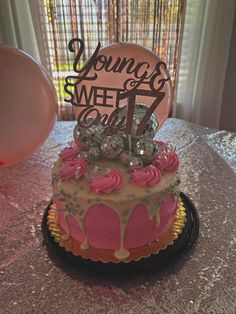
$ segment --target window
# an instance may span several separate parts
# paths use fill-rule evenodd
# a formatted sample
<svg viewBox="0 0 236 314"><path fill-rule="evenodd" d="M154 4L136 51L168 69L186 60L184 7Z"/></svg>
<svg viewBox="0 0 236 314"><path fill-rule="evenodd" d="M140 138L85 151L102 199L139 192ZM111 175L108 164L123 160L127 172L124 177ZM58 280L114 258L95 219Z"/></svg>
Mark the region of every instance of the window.
<svg viewBox="0 0 236 314"><path fill-rule="evenodd" d="M126 41L143 45L156 53L162 60L166 62L171 76L174 88L176 84L178 63L179 63L180 39L182 30L184 11L184 0L103 0L43 0L40 5L41 18L45 25L44 48L46 53L47 69L51 74L57 90L59 105L59 119L64 120L75 119L72 106L68 106L64 101L64 79L72 69L74 57L67 49L67 44L72 37L77 37L82 38L85 42L85 53L83 63L87 57L91 55L100 40L102 46L112 43Z"/></svg>

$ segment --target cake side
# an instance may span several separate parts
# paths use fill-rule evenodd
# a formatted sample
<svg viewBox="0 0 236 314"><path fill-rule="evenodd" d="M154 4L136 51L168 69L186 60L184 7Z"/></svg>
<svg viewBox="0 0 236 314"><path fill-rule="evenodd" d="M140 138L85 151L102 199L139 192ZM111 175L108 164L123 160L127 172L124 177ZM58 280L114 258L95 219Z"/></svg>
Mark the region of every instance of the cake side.
<svg viewBox="0 0 236 314"><path fill-rule="evenodd" d="M71 178L61 178L60 174L63 167L64 161L60 160L55 163L52 171L53 181L53 199L57 209L58 223L65 234L81 243L81 248L85 250L90 246L102 249L114 250L115 256L119 259L125 259L129 254L129 249L135 248L149 243L154 240L156 240L172 225L178 203L178 199L175 197L176 187L179 182L177 173L174 171L170 173L166 172L161 173L158 184L151 186L140 186L134 183L132 179L132 175L129 168L116 161L102 160L90 163L87 175L79 180ZM94 169L99 169L103 172L115 171L120 174L122 181L122 187L108 193L101 193L91 190L91 179L94 175ZM114 179L111 184L114 186Z"/></svg>

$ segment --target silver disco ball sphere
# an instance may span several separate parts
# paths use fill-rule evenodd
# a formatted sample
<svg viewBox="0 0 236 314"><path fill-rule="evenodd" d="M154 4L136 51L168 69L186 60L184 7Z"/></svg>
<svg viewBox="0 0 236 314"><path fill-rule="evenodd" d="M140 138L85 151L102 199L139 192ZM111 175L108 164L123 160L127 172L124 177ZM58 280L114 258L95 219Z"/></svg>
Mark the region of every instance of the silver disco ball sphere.
<svg viewBox="0 0 236 314"><path fill-rule="evenodd" d="M121 163L127 166L128 166L133 156L131 152L127 150L123 150L125 151L122 151L119 157L121 161Z"/></svg>
<svg viewBox="0 0 236 314"><path fill-rule="evenodd" d="M140 124L142 120L149 108L149 107L145 105L140 103L136 103L135 105L133 119L131 134L131 135L135 135ZM141 135L145 137L154 138L155 135L158 129L159 124L156 117L154 113L152 113L148 121L147 121L145 126ZM128 109L128 105L125 105L119 109L118 112L118 117L120 121L124 116L127 117Z"/></svg>
<svg viewBox="0 0 236 314"><path fill-rule="evenodd" d="M137 143L134 149L136 156L140 157L143 161L145 163L151 163L158 150L157 144L150 138L141 137Z"/></svg>
<svg viewBox="0 0 236 314"><path fill-rule="evenodd" d="M118 158L119 154L121 153L124 148L124 142L123 138L118 135L114 134L116 135L112 135L104 137L100 146L103 156L109 159L114 159Z"/></svg>
<svg viewBox="0 0 236 314"><path fill-rule="evenodd" d="M91 147L95 145L96 146L101 143L102 140L104 136L104 127L100 124L94 124L89 127L84 127L77 124L74 129L73 135L76 143L80 141L82 141L86 146ZM90 125L94 119L92 118L88 118L86 124Z"/></svg>
<svg viewBox="0 0 236 314"><path fill-rule="evenodd" d="M139 169L143 166L143 162L141 158L139 157L134 156L130 159L129 163L129 167L133 170Z"/></svg>
<svg viewBox="0 0 236 314"><path fill-rule="evenodd" d="M95 147L91 147L88 152L88 155L90 160L95 160L100 159L101 155L101 152L99 147L93 146Z"/></svg>

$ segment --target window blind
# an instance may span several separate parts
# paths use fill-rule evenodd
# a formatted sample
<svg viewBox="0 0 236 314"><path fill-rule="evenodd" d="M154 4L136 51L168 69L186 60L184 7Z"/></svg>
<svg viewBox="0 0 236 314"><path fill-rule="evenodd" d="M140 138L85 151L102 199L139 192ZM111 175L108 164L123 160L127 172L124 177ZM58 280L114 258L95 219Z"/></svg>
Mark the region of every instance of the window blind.
<svg viewBox="0 0 236 314"><path fill-rule="evenodd" d="M67 44L72 37L79 37L85 41L85 52L81 61L83 63L92 53L100 40L102 46L117 42L128 42L140 44L156 53L167 65L171 76L174 89L176 85L180 50L181 35L183 23L185 0L88 0L43 0L40 5L40 13L45 24L45 33L43 37L44 49L47 56L47 68L51 73L57 91L59 107L58 115L60 120L71 120L75 118L72 106L68 106L64 101L65 96L64 89L64 79L70 72L71 74L74 57L67 49Z"/></svg>

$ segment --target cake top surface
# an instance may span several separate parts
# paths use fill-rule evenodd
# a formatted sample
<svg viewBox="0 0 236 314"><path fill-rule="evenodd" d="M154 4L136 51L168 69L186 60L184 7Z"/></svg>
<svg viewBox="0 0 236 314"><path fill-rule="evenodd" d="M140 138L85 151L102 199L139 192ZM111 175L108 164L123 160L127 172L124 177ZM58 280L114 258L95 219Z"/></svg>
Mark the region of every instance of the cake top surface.
<svg viewBox="0 0 236 314"><path fill-rule="evenodd" d="M153 186L144 186L136 184L133 180L132 173L128 167L124 165L119 161L107 160L99 160L91 162L87 174L78 180L74 178L64 179L63 178L59 179L65 193L69 193L76 196L78 198L85 198L88 200L96 200L98 201L105 200L116 203L117 202L125 202L129 200L143 197L150 195L159 193L165 190L170 186L175 184L177 179L176 171L159 174L158 182ZM66 162L60 160L55 163L52 173L55 178L58 175ZM97 190L93 188L93 182L97 180ZM100 169L101 173L97 174L96 169ZM150 177L150 173L148 171L146 175ZM115 175L118 174L118 179Z"/></svg>

